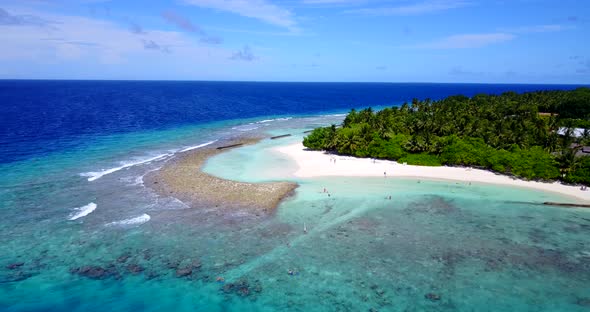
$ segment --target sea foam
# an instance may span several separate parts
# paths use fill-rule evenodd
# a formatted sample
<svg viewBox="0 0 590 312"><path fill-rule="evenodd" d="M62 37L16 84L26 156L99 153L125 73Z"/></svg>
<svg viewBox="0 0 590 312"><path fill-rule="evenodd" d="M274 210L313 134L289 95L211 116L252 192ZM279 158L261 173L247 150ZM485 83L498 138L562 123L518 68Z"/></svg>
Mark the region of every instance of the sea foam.
<svg viewBox="0 0 590 312"><path fill-rule="evenodd" d="M257 121L256 124L261 124L270 122L279 121L286 121L292 119L292 117L285 117L283 118L267 119L265 120Z"/></svg>
<svg viewBox="0 0 590 312"><path fill-rule="evenodd" d="M133 225L137 225L142 224L148 222L151 218L149 215L145 213L137 217L132 218L119 221L112 222L107 224L107 226L118 226Z"/></svg>
<svg viewBox="0 0 590 312"><path fill-rule="evenodd" d="M276 121L286 121L292 119L292 117L285 117L283 118L267 119L249 123L248 124L232 127L233 130L243 131L243 132L247 131L251 131L257 129L261 126L269 126L265 124Z"/></svg>
<svg viewBox="0 0 590 312"><path fill-rule="evenodd" d="M96 204L92 202L88 204L74 209L77 212L71 213L68 219L71 220L75 220L86 216L91 213L97 208L97 204Z"/></svg>
<svg viewBox="0 0 590 312"><path fill-rule="evenodd" d="M254 125L254 123L251 123L249 124L237 126L230 128L233 130L244 131L242 132L250 131L254 130L259 128L259 127Z"/></svg>

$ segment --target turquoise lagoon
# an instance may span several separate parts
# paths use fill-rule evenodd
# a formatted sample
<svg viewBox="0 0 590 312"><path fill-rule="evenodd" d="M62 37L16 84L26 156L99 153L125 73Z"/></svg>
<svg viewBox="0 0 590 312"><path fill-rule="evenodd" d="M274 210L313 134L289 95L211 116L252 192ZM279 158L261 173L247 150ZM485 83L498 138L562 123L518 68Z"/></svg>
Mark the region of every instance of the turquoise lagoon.
<svg viewBox="0 0 590 312"><path fill-rule="evenodd" d="M371 311L571 311L588 311L590 304L590 211L535 205L546 200L565 201L562 196L530 190L490 185L408 179L339 177L304 179L290 177L297 166L272 148L302 140L304 130L341 121L342 116L252 119L153 131L89 138L84 146L34 159L1 165L0 200L0 311ZM164 165L182 150L241 136L266 137L290 132L294 136L277 140L264 139L258 144L228 151L209 160L204 170L219 177L252 182L283 180L296 180L300 188L271 215L262 216L212 207L190 208L174 198L158 196L143 184L142 176ZM331 195L322 192L326 187Z"/></svg>

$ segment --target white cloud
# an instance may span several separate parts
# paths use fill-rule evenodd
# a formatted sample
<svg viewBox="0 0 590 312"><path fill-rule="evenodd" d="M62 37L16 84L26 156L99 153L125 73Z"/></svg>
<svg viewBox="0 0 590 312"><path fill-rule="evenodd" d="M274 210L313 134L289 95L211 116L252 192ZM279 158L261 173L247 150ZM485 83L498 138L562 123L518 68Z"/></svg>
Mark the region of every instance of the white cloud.
<svg viewBox="0 0 590 312"><path fill-rule="evenodd" d="M422 2L405 5L390 7L383 7L365 8L345 11L349 13L372 15L382 15L386 16L391 15L398 15L402 16L411 15L419 15L444 11L452 9L461 8L470 5L471 2L463 0L431 0Z"/></svg>
<svg viewBox="0 0 590 312"><path fill-rule="evenodd" d="M260 20L266 23L296 31L296 22L291 11L283 8L264 0L185 0L186 3L201 7L214 9L229 12L243 16Z"/></svg>
<svg viewBox="0 0 590 312"><path fill-rule="evenodd" d="M229 58L233 60L238 60L250 62L256 60L257 58L253 53L251 49L247 44L244 48L235 52L234 51L233 55Z"/></svg>
<svg viewBox="0 0 590 312"><path fill-rule="evenodd" d="M572 26L565 26L557 24L548 24L550 25L545 25L525 26L513 28L501 28L500 31L505 32L520 34L541 33L553 32L557 32L576 28Z"/></svg>
<svg viewBox="0 0 590 312"><path fill-rule="evenodd" d="M203 33L202 29L183 16L171 10L166 10L161 13L161 17L169 23L174 25L185 31L192 32Z"/></svg>
<svg viewBox="0 0 590 312"><path fill-rule="evenodd" d="M42 27L46 26L50 23L37 16L31 15L17 15L11 14L4 9L0 8L0 25L24 26L26 25L31 26L37 26Z"/></svg>
<svg viewBox="0 0 590 312"><path fill-rule="evenodd" d="M477 48L512 40L516 37L514 35L506 33L490 33L488 34L469 34L453 35L431 42L413 46L413 48L440 49L454 49Z"/></svg>
<svg viewBox="0 0 590 312"><path fill-rule="evenodd" d="M307 4L316 5L321 5L340 4L357 4L366 2L366 0L303 0L303 3Z"/></svg>
<svg viewBox="0 0 590 312"><path fill-rule="evenodd" d="M519 35L523 35L535 33L540 33L557 32L573 28L573 27L554 24L550 24L548 25L543 25L527 26L512 28L500 28L500 31L495 33L471 34L462 34L445 37L431 42L410 46L412 48L437 49L454 49L479 48L499 43L510 41L514 39Z"/></svg>
<svg viewBox="0 0 590 312"><path fill-rule="evenodd" d="M209 64L214 60L225 63L227 58L232 52L228 50L204 45L196 38L174 31L163 31L155 29L147 29L141 32L134 32L129 30L128 25L120 25L110 21L85 17L34 12L15 12L14 16L27 14L33 15L45 20L52 21L51 27L40 27L36 25L21 24L17 25L0 25L0 41L2 45L0 52L0 61L14 61L26 64L50 64L78 60L90 64L94 63L105 64L123 64L132 62L137 58L158 58L158 61L168 61L164 57L169 58L171 63L183 60L191 64ZM171 52L175 57L170 57L160 52Z"/></svg>

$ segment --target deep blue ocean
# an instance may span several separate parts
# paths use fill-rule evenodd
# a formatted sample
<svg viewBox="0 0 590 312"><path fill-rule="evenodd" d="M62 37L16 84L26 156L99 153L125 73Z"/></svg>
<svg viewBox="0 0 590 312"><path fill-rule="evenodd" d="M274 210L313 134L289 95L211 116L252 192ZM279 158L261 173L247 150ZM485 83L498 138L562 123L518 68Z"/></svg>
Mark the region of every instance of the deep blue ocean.
<svg viewBox="0 0 590 312"><path fill-rule="evenodd" d="M425 99L439 99L447 96L461 94L469 96L480 93L497 94L508 91L522 92L540 90L573 89L573 85L471 84L389 83L290 83L234 82L144 81L91 81L1 80L0 85L0 163L16 161L77 146L90 137L147 130L167 129L184 125L192 125L224 120L241 119L263 116L300 115L346 111L353 108L399 105L414 98Z"/></svg>
<svg viewBox="0 0 590 312"><path fill-rule="evenodd" d="M408 178L346 177L297 178L293 173L298 165L276 148L300 143L306 132L316 127L340 123L351 108L392 106L417 98L439 99L446 96L577 88L571 85L433 84L421 83L305 83L106 81L38 81L0 80L0 311L208 311L303 311L307 312L358 311L577 311L590 309L590 209L543 206L542 201L570 201L564 195L531 189L462 181L431 181ZM243 136L263 138L258 144L228 150L208 160L203 170L218 177L245 182L291 181L299 184L295 192L270 213L232 206L184 203L171 194L156 193L146 176L191 152ZM372 162L390 172L402 164ZM346 156L329 165L346 167ZM293 134L273 141L268 137L282 134Z"/></svg>

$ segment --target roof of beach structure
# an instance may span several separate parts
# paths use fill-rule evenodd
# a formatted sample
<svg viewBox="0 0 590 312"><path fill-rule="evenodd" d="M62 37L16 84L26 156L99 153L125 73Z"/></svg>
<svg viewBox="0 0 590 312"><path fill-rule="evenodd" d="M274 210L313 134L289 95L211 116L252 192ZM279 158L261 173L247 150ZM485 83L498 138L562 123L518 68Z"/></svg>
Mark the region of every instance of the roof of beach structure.
<svg viewBox="0 0 590 312"><path fill-rule="evenodd" d="M572 131L572 136L578 138L583 136L584 134L585 129L583 128L572 128L573 132ZM567 128L566 127L562 127L557 130L557 134L560 135L565 135Z"/></svg>

